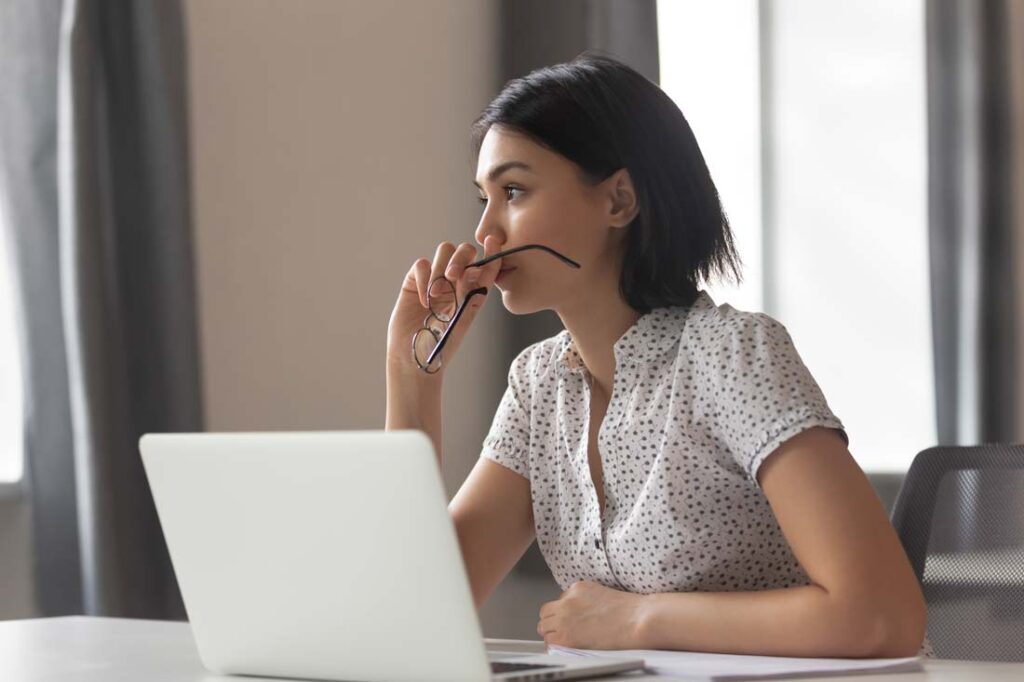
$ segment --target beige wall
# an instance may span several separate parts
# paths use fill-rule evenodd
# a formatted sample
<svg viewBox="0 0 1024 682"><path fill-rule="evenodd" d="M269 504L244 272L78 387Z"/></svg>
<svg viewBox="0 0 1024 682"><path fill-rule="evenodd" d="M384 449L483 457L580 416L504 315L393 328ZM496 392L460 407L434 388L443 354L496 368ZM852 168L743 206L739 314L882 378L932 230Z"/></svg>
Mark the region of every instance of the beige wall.
<svg viewBox="0 0 1024 682"><path fill-rule="evenodd" d="M471 240L478 213L471 184L467 127L496 88L495 9L493 2L436 0L420 2L253 1L188 1L195 216L206 410L211 430L381 428L385 401L383 374L386 325L403 276L417 256L431 256L440 239ZM446 442L449 482L459 479L478 452L501 377L487 362L485 342L496 330L502 312L491 306L462 349L447 386Z"/></svg>
<svg viewBox="0 0 1024 682"><path fill-rule="evenodd" d="M187 5L190 41L195 218L207 418L210 430L325 429L382 428L385 402L383 375L386 326L402 278L417 256L431 257L439 240L471 241L479 211L471 183L468 132L470 123L498 89L496 0L378 1L374 2L190 0ZM489 345L503 330L507 315L496 298L490 301L461 349L445 386L445 482L453 494L474 462L504 385L506 368ZM528 581L514 574L484 608L483 619L487 635L533 637L540 603L554 596L551 580Z"/></svg>

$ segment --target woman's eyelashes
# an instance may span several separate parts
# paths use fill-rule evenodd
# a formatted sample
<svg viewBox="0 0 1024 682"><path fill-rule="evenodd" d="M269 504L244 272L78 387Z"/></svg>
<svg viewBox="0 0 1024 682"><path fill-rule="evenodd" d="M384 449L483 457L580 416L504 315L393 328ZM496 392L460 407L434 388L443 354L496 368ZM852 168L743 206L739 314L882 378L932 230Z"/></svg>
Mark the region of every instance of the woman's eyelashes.
<svg viewBox="0 0 1024 682"><path fill-rule="evenodd" d="M509 185L503 188L506 194L506 199L509 201L515 200L516 198L521 197L525 190L521 188ZM486 205L489 199L485 196L479 196L478 200L481 204Z"/></svg>

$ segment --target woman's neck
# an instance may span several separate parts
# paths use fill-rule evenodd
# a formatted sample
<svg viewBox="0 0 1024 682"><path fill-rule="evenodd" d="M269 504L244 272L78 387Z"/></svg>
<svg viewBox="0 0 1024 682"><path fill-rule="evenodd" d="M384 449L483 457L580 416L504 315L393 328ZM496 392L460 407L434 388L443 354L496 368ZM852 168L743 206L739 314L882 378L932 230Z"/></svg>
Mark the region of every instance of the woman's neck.
<svg viewBox="0 0 1024 682"><path fill-rule="evenodd" d="M614 345L629 328L633 326L642 314L633 309L622 299L615 281L615 290L611 292L590 291L585 298L562 307L556 311L572 338L576 348L593 381L593 388L602 392L603 396L610 397L614 378L615 366Z"/></svg>

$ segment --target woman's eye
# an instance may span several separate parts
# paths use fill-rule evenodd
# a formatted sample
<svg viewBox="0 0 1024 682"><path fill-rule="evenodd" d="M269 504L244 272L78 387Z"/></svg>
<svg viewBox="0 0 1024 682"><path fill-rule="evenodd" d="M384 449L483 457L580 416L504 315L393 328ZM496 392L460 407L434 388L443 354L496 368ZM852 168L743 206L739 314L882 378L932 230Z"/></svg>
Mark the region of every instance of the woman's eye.
<svg viewBox="0 0 1024 682"><path fill-rule="evenodd" d="M507 200L511 201L520 196L526 190L512 186L507 186L504 188ZM482 205L486 205L488 202L488 198L484 196L478 196L478 200ZM513 194L518 193L520 194Z"/></svg>

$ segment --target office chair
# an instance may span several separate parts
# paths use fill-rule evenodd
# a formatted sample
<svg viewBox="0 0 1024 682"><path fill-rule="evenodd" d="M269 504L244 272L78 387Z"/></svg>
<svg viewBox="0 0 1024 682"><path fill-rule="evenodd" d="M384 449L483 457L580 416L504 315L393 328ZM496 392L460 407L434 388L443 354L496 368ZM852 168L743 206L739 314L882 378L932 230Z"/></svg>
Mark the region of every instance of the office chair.
<svg viewBox="0 0 1024 682"><path fill-rule="evenodd" d="M893 508L892 521L923 589L928 606L928 637L937 658L996 661L1024 661L1024 445L986 445L971 447L934 447L917 454L901 487Z"/></svg>

